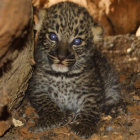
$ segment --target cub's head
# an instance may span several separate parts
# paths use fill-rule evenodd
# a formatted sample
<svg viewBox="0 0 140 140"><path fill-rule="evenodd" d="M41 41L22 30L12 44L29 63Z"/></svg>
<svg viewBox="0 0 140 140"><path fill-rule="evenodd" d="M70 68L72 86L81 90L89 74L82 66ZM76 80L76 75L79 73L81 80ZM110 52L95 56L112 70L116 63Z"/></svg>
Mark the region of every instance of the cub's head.
<svg viewBox="0 0 140 140"><path fill-rule="evenodd" d="M93 49L94 49L96 42L102 39L103 29L93 21L92 17L91 17L86 9L78 5L71 2L62 2L52 6L46 10L41 13L42 17L42 21L40 23L40 33L39 33L37 46L41 51L41 56L43 60L41 61L46 61L54 72L65 73L69 72L72 73L78 73L82 71L88 62L89 58L92 54L91 54Z"/></svg>

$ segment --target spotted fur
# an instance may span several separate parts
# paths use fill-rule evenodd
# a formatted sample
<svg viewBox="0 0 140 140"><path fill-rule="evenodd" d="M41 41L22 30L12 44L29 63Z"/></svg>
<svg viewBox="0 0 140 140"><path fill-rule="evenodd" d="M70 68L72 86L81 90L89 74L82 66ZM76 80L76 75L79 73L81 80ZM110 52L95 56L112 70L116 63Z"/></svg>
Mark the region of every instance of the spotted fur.
<svg viewBox="0 0 140 140"><path fill-rule="evenodd" d="M41 130L48 129L60 126L67 122L68 117L67 112L74 113L74 117L69 125L72 131L81 137L88 138L95 132L98 125L98 121L100 120L100 115L103 110L111 107L119 102L120 96L119 82L118 77L116 73L112 67L108 62L104 56L96 49L96 43L102 39L103 34L103 30L101 26L94 22L94 21L85 8L71 2L61 2L43 11L43 19L40 28L40 32L38 38L37 46L35 49L35 59L36 63L33 75L30 81L28 91L30 100L32 105L36 110L39 116L38 124L37 122L36 126L36 130ZM77 45L73 44L73 40L76 38L80 38L82 40L81 44ZM50 39L49 36L53 31L57 36L57 40L55 41Z"/></svg>

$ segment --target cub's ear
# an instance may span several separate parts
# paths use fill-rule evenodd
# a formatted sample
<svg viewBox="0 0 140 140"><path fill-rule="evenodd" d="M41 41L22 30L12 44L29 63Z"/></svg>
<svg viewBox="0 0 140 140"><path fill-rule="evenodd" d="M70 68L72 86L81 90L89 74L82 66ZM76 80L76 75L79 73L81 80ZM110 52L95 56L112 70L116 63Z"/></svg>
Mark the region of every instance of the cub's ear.
<svg viewBox="0 0 140 140"><path fill-rule="evenodd" d="M44 9L42 9L38 11L37 16L37 22L34 27L34 31L35 30L38 32L41 30L42 24L46 14L46 10Z"/></svg>
<svg viewBox="0 0 140 140"><path fill-rule="evenodd" d="M103 41L103 37L104 31L102 26L97 24L94 24L92 28L93 40L96 45L98 42L102 42Z"/></svg>

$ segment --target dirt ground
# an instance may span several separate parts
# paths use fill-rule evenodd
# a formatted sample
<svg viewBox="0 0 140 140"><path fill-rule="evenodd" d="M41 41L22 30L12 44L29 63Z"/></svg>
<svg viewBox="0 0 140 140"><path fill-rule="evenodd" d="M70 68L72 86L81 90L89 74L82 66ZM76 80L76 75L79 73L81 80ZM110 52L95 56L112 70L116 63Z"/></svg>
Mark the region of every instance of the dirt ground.
<svg viewBox="0 0 140 140"><path fill-rule="evenodd" d="M102 119L100 122L98 132L92 136L89 140L140 140L140 36L139 38L134 35L120 35L109 37L105 37L104 45L99 45L99 49L107 56L110 62L114 64L117 70L120 74L120 80L122 89L121 92L122 96L122 100L119 106L117 112L117 116L116 114L111 116L110 115L106 116L102 113ZM40 133L28 132L28 128L34 125L34 121L36 118L36 114L33 109L30 105L27 99L25 99L21 106L18 110L18 113L14 113L14 120L13 120L15 127L14 126L10 129L8 131L3 137L0 137L1 140L81 140L71 132L67 125L63 127L55 129Z"/></svg>

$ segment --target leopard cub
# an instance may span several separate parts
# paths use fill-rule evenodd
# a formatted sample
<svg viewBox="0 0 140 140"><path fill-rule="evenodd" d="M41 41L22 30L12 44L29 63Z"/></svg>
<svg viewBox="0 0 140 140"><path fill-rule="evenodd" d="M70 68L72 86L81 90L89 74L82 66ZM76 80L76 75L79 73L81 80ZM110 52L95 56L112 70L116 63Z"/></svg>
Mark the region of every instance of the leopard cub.
<svg viewBox="0 0 140 140"><path fill-rule="evenodd" d="M119 102L120 98L120 91L119 80L118 76L112 67L105 58L96 47L96 43L102 40L103 36L103 31L102 27L95 22L89 14L86 9L74 3L70 2L62 2L52 6L41 12L40 17L42 17L39 23L38 29L39 31L37 46L34 54L36 63L32 78L29 83L28 91L29 97L31 104L36 110L39 117L38 122L34 128L33 126L33 130L40 131L49 129L63 125L67 123L70 113L74 114L72 119L69 125L72 131L76 134L81 137L86 138L90 137L95 132L98 125L98 121L100 120L100 115L102 111L107 110L115 105Z"/></svg>

